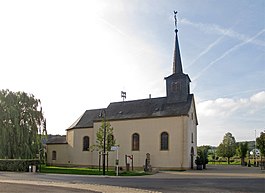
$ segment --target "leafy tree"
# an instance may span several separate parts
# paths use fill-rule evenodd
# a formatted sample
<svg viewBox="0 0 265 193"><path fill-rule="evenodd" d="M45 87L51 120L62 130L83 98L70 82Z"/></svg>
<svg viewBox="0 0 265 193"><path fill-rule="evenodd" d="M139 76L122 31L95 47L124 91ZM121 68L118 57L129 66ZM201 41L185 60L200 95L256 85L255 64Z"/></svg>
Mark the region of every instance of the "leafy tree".
<svg viewBox="0 0 265 193"><path fill-rule="evenodd" d="M265 156L265 132L261 132L260 135L261 136L256 139L257 147L260 151L261 155L261 156Z"/></svg>
<svg viewBox="0 0 265 193"><path fill-rule="evenodd" d="M221 144L217 147L217 155L222 157L226 157L228 162L229 165L230 163L230 158L234 156L236 152L236 143L235 139L232 135L232 134L228 132L229 133L226 133Z"/></svg>
<svg viewBox="0 0 265 193"><path fill-rule="evenodd" d="M206 169L206 164L208 164L208 150L212 148L209 146L199 146L197 150L198 158L199 159L201 160L203 167L203 169Z"/></svg>
<svg viewBox="0 0 265 193"><path fill-rule="evenodd" d="M101 125L96 134L97 138L96 140L96 144L91 146L90 149L90 151L95 151L95 150L99 152L104 152L104 129L106 129L106 135L105 142L106 152L110 152L111 151L111 147L116 145L116 141L114 137L113 132L114 129L108 121L105 121L103 120ZM100 161L99 159L99 163L100 165ZM104 153L103 156L105 156ZM100 171L100 166L99 169Z"/></svg>
<svg viewBox="0 0 265 193"><path fill-rule="evenodd" d="M44 126L44 119L42 111L41 104L40 100L35 98L35 97L24 92L14 92L7 90L0 90L0 158L15 159L21 158L25 159L30 158L35 158L38 153L41 146L41 133L46 133L46 129Z"/></svg>
<svg viewBox="0 0 265 193"><path fill-rule="evenodd" d="M96 134L97 138L96 140L96 144L91 146L90 150L92 151L97 150L95 151L103 152L104 146L104 129L106 123L106 141L105 146L106 144L106 150L107 152L111 151L111 146L115 146L116 145L116 141L114 137L113 132L114 129L108 121L104 122L103 120L102 123L99 129Z"/></svg>
<svg viewBox="0 0 265 193"><path fill-rule="evenodd" d="M239 156L241 159L241 164L242 166L245 165L245 160L248 150L248 143L246 142L243 142L239 143L239 144L237 148L237 152Z"/></svg>
<svg viewBox="0 0 265 193"><path fill-rule="evenodd" d="M208 158L210 158L212 162L213 160L215 162L218 158L216 155L216 147L212 146L209 146L208 153Z"/></svg>

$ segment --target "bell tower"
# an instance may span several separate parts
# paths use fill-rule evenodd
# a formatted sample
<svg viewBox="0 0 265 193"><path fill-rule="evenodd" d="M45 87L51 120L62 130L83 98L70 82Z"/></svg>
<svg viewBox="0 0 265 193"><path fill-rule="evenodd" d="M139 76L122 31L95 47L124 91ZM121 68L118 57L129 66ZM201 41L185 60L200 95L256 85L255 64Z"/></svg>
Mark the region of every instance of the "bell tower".
<svg viewBox="0 0 265 193"><path fill-rule="evenodd" d="M177 32L178 34L177 26L176 11L174 11L175 25L175 44L173 60L173 74L165 78L166 82L167 100L168 103L186 102L190 93L190 83L191 81L188 75L183 73L182 64L181 59Z"/></svg>

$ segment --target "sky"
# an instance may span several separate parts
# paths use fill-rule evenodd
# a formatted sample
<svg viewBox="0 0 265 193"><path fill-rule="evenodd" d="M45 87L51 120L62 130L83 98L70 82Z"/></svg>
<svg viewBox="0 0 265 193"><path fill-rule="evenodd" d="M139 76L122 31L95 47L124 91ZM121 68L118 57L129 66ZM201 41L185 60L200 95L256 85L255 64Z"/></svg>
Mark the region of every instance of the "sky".
<svg viewBox="0 0 265 193"><path fill-rule="evenodd" d="M188 74L191 80L191 91L195 96L197 114L199 123L198 128L198 145L216 145L220 144L226 132L231 132L237 141L254 140L261 132L265 130L265 0L177 0L165 1L159 0L94 0L86 1L52 0L40 1L36 0L10 1L0 0L0 89L8 89L12 91L22 91L32 94L37 98L41 100L44 114L47 120L47 129L49 134L66 134L66 129L87 110L107 107L110 102L122 101L121 90L127 93L126 101L148 98L150 93L152 97L162 97L166 95L164 78L172 74L172 67L174 43L174 10L178 11L177 18L178 35L184 73Z"/></svg>

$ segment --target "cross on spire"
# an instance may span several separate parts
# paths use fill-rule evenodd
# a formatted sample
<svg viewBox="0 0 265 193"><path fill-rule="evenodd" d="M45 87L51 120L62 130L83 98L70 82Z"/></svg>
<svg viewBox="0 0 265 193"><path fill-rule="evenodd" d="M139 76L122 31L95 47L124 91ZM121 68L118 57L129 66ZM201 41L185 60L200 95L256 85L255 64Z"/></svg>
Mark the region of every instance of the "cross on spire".
<svg viewBox="0 0 265 193"><path fill-rule="evenodd" d="M177 16L176 18L177 11L174 11L174 15L175 25L175 29L177 29Z"/></svg>

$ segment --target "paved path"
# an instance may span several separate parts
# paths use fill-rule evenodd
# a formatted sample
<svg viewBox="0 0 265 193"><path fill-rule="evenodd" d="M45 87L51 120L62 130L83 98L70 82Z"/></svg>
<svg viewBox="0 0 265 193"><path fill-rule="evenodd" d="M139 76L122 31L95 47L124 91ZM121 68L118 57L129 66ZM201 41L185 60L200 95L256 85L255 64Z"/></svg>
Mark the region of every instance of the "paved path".
<svg viewBox="0 0 265 193"><path fill-rule="evenodd" d="M0 172L0 184L2 189L2 185L7 184L7 186L11 184L18 185L21 189L21 185L33 185L33 191L38 192L39 187L42 191L44 187L53 187L56 189L50 192L60 192L58 188L71 188L69 192L90 192L88 191L95 192L133 192L137 193L142 192L163 192L167 193L180 192L260 192L265 193L265 171L261 171L259 168L235 166L208 166L208 170L198 171L196 170L180 172L176 171L164 171L154 175L133 177L115 177L93 176L72 175L52 174L15 173L11 172ZM67 191L63 189L61 191Z"/></svg>

